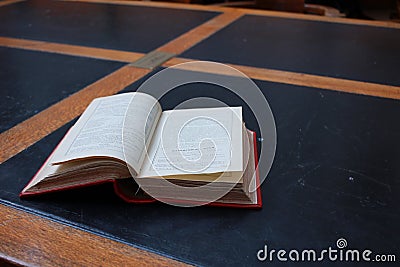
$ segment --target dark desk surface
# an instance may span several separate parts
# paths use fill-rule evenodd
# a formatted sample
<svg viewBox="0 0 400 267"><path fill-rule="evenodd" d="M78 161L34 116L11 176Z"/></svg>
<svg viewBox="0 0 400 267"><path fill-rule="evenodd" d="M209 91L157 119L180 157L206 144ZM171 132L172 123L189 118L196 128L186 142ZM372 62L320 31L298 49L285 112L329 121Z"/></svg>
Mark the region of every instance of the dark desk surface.
<svg viewBox="0 0 400 267"><path fill-rule="evenodd" d="M367 27L359 25L347 25L316 21L308 21L295 19L246 15L187 51L181 56L194 59L207 60L259 67L314 74L333 77L395 85L400 86L400 77L398 68L394 67L400 62L400 54L399 50L400 36L398 29Z"/></svg>
<svg viewBox="0 0 400 267"><path fill-rule="evenodd" d="M400 193L400 127L396 119L400 114L400 95L399 80L392 70L397 68L389 53L396 59L399 55L393 48L399 45L400 26L374 22L349 21L271 12L235 10L216 8L214 12L204 12L204 7L140 2L107 4L101 3L61 2L50 6L63 6L65 11L55 22L63 21L52 28L39 19L50 33L40 37L41 30L23 32L19 26L12 31L0 29L0 56L8 60L1 60L1 86L6 105L2 105L0 188L0 250L2 259L20 264L67 265L73 262L79 265L109 265L149 263L155 265L174 265L180 262L199 265L251 265L272 263L258 261L255 253L266 244L273 249L321 249L335 246L336 239L345 238L350 248L369 249L375 253L399 255ZM161 16L170 16L170 6L184 8L173 16L193 17L194 24L178 29L161 29L161 35L172 36L153 43L152 49L179 51L181 58L173 58L163 66L185 61L189 58L214 60L232 64L252 77L268 100L275 117L278 136L277 152L272 169L262 187L264 207L259 211L203 207L191 209L176 208L162 204L140 205L126 204L116 197L109 185L105 185L22 200L17 195L30 179L88 103L95 97L136 90L143 81L162 67L151 71L125 65L149 50L135 46L125 47L127 39L116 46L87 43L83 40L57 39L56 34L75 16L67 10L78 10L78 21L84 12L121 13L122 23L140 8ZM220 87L202 84L180 86L160 101L164 109L170 109L186 99L201 96L214 97L229 105L244 105L244 118L248 128L258 131L258 125L249 109L241 99ZM321 63L317 60L327 51L325 38L318 46L316 33L333 31L342 43L349 39L351 50L332 43L342 55L356 50L351 33L358 28L356 39L371 35L393 42L361 43L365 58L354 52L355 61L348 67L345 59L330 58ZM27 14L17 24L22 25L47 9L48 2L18 3L9 2L0 11L27 9ZM299 42L306 45L311 39L315 53L308 57L312 64L288 60L299 53L293 37L294 26L299 26L303 37ZM286 59L280 63L277 55L260 54L263 37L275 40L266 47L277 49ZM104 26L93 28L93 37L110 41ZM379 63L381 72L374 72L368 65L373 56ZM235 28L239 36L248 36L250 44L231 34ZM261 27L246 27L242 23L256 23ZM7 15L5 21L14 24L16 20ZM143 32L149 42L153 42L150 33ZM274 22L282 29L270 29ZM293 38L287 45L282 45L287 38ZM106 48L101 51L90 46ZM260 38L253 38L259 32Z"/></svg>
<svg viewBox="0 0 400 267"><path fill-rule="evenodd" d="M0 131L2 132L38 113L81 89L109 73L116 70L123 65L122 63L89 58L77 57L10 48L0 47L0 56L2 63L0 66L0 86L3 96L0 101L0 111L2 123L1 122Z"/></svg>
<svg viewBox="0 0 400 267"><path fill-rule="evenodd" d="M0 9L0 16L2 20L0 31L3 36L79 45L139 52L149 52L217 15L217 12L182 10L170 8L153 8L142 6L112 5L106 3L100 4L82 2L78 4L59 1L33 0L20 2L15 4L6 6Z"/></svg>

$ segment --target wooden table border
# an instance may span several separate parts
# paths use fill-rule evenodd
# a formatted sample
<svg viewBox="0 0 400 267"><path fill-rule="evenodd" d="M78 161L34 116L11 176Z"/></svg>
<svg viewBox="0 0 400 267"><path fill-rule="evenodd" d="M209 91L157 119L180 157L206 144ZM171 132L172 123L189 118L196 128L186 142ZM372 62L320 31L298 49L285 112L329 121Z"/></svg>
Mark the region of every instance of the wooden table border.
<svg viewBox="0 0 400 267"><path fill-rule="evenodd" d="M0 223L0 234L3 240L8 240L8 242L0 242L0 263L2 263L1 259L11 263L19 265L54 266L70 266L72 258L74 265L91 266L124 266L128 265L143 266L188 266L188 265L170 258L138 248L70 226L12 207L0 203L0 217L3 219Z"/></svg>

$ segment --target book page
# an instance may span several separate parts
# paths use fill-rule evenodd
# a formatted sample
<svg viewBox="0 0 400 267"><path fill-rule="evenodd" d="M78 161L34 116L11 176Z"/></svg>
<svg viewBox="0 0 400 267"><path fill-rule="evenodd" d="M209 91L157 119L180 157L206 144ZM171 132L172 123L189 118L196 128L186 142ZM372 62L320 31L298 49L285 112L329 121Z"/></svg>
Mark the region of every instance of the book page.
<svg viewBox="0 0 400 267"><path fill-rule="evenodd" d="M53 164L89 157L111 157L125 161L124 148L124 144L127 149L125 152L132 154L132 167L136 170L140 169L142 163L141 160L145 144L148 138L149 139L161 113L161 108L156 99L149 95L141 93L128 93L95 99L88 107L77 122L71 129L66 137L59 145L53 159ZM123 129L124 123L128 125L127 130ZM125 135L124 140L130 140L123 143L123 132Z"/></svg>
<svg viewBox="0 0 400 267"><path fill-rule="evenodd" d="M226 107L222 108L190 109L163 111L153 138L148 155L145 160L139 177L151 177L188 174L198 174L243 171L243 163L242 112L241 107Z"/></svg>

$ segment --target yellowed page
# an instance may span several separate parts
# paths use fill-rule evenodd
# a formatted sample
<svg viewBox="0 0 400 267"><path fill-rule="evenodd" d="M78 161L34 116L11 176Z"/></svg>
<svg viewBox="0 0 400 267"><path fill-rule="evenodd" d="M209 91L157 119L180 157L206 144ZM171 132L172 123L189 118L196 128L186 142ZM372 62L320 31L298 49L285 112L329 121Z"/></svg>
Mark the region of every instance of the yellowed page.
<svg viewBox="0 0 400 267"><path fill-rule="evenodd" d="M124 148L125 145L125 152L132 154L132 159L131 166L136 170L140 169L143 159L142 154L144 153L145 139L150 139L151 130L145 136L146 122L152 130L155 126L161 113L161 108L156 99L149 95L141 93L127 93L95 99L88 107L77 122L71 129L68 134L60 144L52 159L52 163L59 163L83 158L94 157L111 157L125 161ZM124 139L129 141L123 142L123 132L125 135ZM124 124L129 125L123 130ZM124 119L129 108L129 114Z"/></svg>
<svg viewBox="0 0 400 267"><path fill-rule="evenodd" d="M244 170L243 162L243 134L242 111L241 107L225 107L221 108L189 109L164 111L161 116L150 147L148 155L145 159L139 177L151 177L177 175L195 174L241 172Z"/></svg>

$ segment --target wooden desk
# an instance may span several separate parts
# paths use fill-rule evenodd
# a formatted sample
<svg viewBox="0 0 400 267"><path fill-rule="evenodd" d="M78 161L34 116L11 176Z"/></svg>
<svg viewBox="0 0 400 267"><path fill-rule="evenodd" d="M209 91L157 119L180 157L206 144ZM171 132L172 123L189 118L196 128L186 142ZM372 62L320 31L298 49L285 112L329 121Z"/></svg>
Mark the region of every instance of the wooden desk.
<svg viewBox="0 0 400 267"><path fill-rule="evenodd" d="M382 253L398 253L398 232L388 233L400 223L398 170L392 163L398 159L396 136L399 130L394 119L400 114L399 106L400 90L397 69L400 25L387 22L362 21L274 12L151 2L101 1L30 2L10 1L1 2L0 50L3 76L2 132L0 136L0 174L2 186L0 193L0 250L3 261L26 265L140 265L176 265L181 261L187 264L213 265L230 264L236 265L257 263L256 252L266 243L277 248L327 247L344 235L352 246L372 248ZM59 140L92 99L126 90L135 90L145 76L155 72L127 65L153 50L175 53L175 57L159 67L165 67L195 59L216 61L228 64L240 70L256 81L268 97L276 117L278 129L278 153L273 169L263 187L264 207L261 212L203 208L187 210L157 205L143 207L127 205L107 194L105 188L21 202L17 195ZM371 137L383 142L382 147L391 153L389 157L370 141ZM358 181L359 189L343 181L343 177ZM371 152L361 145L365 140L371 147ZM310 137L298 132L304 130L312 131ZM257 225L253 218L259 218L264 225ZM393 140L392 145L386 144L384 140ZM197 87L190 92L202 92ZM388 134L378 134L384 128ZM104 199L94 199L104 193ZM113 228L107 221L116 222ZM182 234L174 231L179 226ZM370 118L370 125L363 116Z"/></svg>

